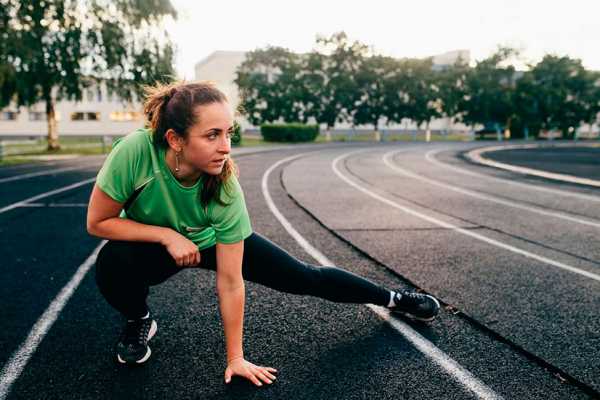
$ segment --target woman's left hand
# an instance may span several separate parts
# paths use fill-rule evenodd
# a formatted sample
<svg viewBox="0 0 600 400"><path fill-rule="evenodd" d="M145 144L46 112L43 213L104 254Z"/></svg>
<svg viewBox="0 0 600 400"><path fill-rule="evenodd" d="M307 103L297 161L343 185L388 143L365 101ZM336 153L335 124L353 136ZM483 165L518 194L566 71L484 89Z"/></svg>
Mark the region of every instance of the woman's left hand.
<svg viewBox="0 0 600 400"><path fill-rule="evenodd" d="M251 381L258 386L263 386L261 381L270 384L277 378L271 373L277 373L276 369L269 367L258 366L240 357L230 361L225 371L225 383L230 383L232 376L236 375L244 377Z"/></svg>

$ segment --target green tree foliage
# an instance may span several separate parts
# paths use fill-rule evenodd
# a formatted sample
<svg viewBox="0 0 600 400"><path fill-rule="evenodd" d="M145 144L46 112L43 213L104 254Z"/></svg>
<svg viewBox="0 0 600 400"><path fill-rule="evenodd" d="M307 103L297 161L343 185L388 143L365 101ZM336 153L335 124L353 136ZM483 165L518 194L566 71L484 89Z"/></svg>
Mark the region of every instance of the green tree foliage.
<svg viewBox="0 0 600 400"><path fill-rule="evenodd" d="M298 121L306 122L311 118L330 127L348 118L348 111L353 108L356 92L355 76L359 69L362 58L367 51L367 47L358 42L350 42L344 32L335 34L328 38L321 37L316 39L319 50L303 55L297 55L286 49L275 47L270 47L249 52L245 60L238 69L235 81L240 91L241 107L252 124L257 125L267 122L281 121L290 122Z"/></svg>
<svg viewBox="0 0 600 400"><path fill-rule="evenodd" d="M397 64L394 58L375 55L363 59L355 76L356 86L354 106L354 112L351 112L353 125L373 125L376 132L378 131L380 119L384 116L388 121L393 115L392 107L393 101L390 97L394 97L397 92L388 82L391 82L396 70Z"/></svg>
<svg viewBox="0 0 600 400"><path fill-rule="evenodd" d="M577 127L584 122L593 125L600 110L600 73L584 70L579 60L572 60L567 57L548 56L525 72L515 70L509 61L519 53L511 48L501 47L489 57L480 61L472 68L459 58L452 66L434 67L431 59L395 59L372 53L367 46L357 41L353 42L341 31L328 38L318 37L316 49L307 54L296 55L287 50L279 48L258 49L250 53L238 71L237 83L242 94L243 106L251 123L259 125L265 122L308 122L312 120L331 129L337 122L349 122L355 125L372 125L377 131L381 122L401 124L406 118L427 129L434 118L447 117L454 121L461 121L473 127L482 125L499 131L503 128L521 138L526 131L535 134L541 129L561 129L567 137L572 137Z"/></svg>
<svg viewBox="0 0 600 400"><path fill-rule="evenodd" d="M500 48L493 55L477 63L475 67L467 74L465 83L466 93L461 107L464 112L462 120L468 124L478 124L504 126L510 130L511 118L514 112L513 101L515 86L515 69L512 65L504 66L503 63L516 54L516 50L509 48Z"/></svg>
<svg viewBox="0 0 600 400"><path fill-rule="evenodd" d="M462 111L461 105L467 93L466 82L470 69L466 61L459 58L454 64L443 68L437 74L437 83L439 90L439 98L441 102L441 114L445 117L450 118L452 123L456 119L460 120L462 115Z"/></svg>
<svg viewBox="0 0 600 400"><path fill-rule="evenodd" d="M599 110L597 100L594 107L594 100L596 89L597 75L586 71L579 60L551 55L547 55L524 76L521 84L524 97L532 103L529 118L533 120L544 130L559 129L566 138L573 138L576 128L583 122L593 121Z"/></svg>
<svg viewBox="0 0 600 400"><path fill-rule="evenodd" d="M170 80L174 76L173 61L173 48L165 31L160 28L165 18L177 16L169 0L41 0L0 0L1 41L0 50L0 107L14 101L20 106L30 106L39 102L45 102L48 125L48 149L59 149L54 107L57 100L82 100L82 94L87 88L104 86L127 102L141 95L141 85Z"/></svg>
<svg viewBox="0 0 600 400"><path fill-rule="evenodd" d="M597 121L597 117L600 112L600 71L586 71L586 78L587 82L586 87L582 95L582 104L584 109L583 116L583 121L587 123L590 128L593 123Z"/></svg>
<svg viewBox="0 0 600 400"><path fill-rule="evenodd" d="M317 38L317 51L325 55L322 59L325 79L321 91L321 97L323 103L317 113L313 115L318 122L326 125L329 131L337 122L350 121L356 102L358 86L356 80L365 57L369 50L367 46L357 41L351 42L344 32L338 32L328 38L322 37Z"/></svg>
<svg viewBox="0 0 600 400"><path fill-rule="evenodd" d="M408 93L408 113L410 119L416 122L417 126L420 127L425 123L427 131L429 128L429 124L431 120L440 116L442 111L441 106L442 106L439 94L438 76L432 71L432 60L429 58L422 60L406 60L401 63L404 72L406 92Z"/></svg>
<svg viewBox="0 0 600 400"><path fill-rule="evenodd" d="M235 81L239 88L241 100L240 107L246 114L250 122L256 126L266 122L272 122L280 120L291 121L303 120L301 104L297 99L301 96L301 89L297 84L297 79L300 69L298 56L286 49L279 47L268 47L264 49L259 49L248 53L246 59L238 69Z"/></svg>

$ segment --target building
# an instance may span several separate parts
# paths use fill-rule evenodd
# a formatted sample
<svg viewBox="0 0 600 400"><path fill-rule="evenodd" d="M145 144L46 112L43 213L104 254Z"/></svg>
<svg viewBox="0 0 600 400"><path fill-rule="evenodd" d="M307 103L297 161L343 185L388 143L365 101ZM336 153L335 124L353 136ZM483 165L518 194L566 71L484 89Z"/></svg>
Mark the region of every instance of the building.
<svg viewBox="0 0 600 400"><path fill-rule="evenodd" d="M140 103L126 103L114 95L108 94L104 87L95 87L84 91L82 100L78 102L70 101L58 101L55 106L58 130L60 136L67 136L71 135L82 136L88 135L92 136L103 135L116 136L126 134L141 126L144 121ZM18 107L11 105L3 109L0 113L0 136L21 136L25 137L47 135L47 128L45 103L38 103L31 107Z"/></svg>

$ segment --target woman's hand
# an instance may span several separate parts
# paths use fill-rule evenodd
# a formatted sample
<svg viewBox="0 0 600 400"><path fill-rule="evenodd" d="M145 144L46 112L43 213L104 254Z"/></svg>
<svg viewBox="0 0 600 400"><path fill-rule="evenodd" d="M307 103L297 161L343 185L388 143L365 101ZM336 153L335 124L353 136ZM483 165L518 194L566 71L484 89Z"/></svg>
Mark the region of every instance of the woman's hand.
<svg viewBox="0 0 600 400"><path fill-rule="evenodd" d="M178 266L194 266L199 264L201 260L201 256L199 251L197 245L184 236L174 230L167 228L167 232L162 239L162 243L173 258Z"/></svg>
<svg viewBox="0 0 600 400"><path fill-rule="evenodd" d="M225 383L230 383L232 376L236 375L244 377L251 381L258 386L262 386L261 380L266 383L270 384L277 378L271 373L277 373L276 369L269 367L258 366L253 364L241 357L228 361L228 365L225 371Z"/></svg>

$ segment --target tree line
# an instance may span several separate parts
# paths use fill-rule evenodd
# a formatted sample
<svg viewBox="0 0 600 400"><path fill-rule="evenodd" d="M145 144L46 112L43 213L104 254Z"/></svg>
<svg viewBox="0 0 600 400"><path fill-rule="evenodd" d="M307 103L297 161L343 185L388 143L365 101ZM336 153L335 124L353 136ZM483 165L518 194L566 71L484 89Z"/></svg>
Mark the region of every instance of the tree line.
<svg viewBox="0 0 600 400"><path fill-rule="evenodd" d="M519 51L506 47L499 47L495 53L472 67L459 58L453 65L434 66L432 58L420 59L398 59L374 53L368 46L358 41L351 41L343 31L328 37L317 37L315 50L305 54L297 54L280 47L260 48L248 53L245 60L237 69L235 82L238 86L241 98L240 109L253 126L273 122L314 122L324 125L328 131L337 123L349 123L354 126L368 125L379 131L381 124L400 124L406 120L413 121L420 128L429 129L430 121L443 117L474 127L482 125L488 129L509 130L511 137L533 136L549 130L560 130L565 138L573 138L577 129L583 124L595 124L600 108L600 72L585 69L580 60L548 54L540 61L525 71L517 71L510 61Z"/></svg>

